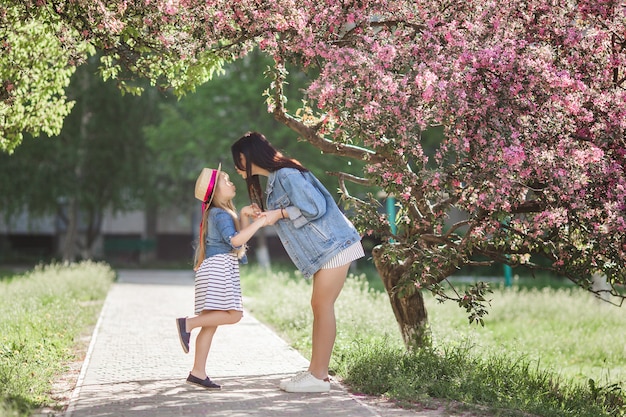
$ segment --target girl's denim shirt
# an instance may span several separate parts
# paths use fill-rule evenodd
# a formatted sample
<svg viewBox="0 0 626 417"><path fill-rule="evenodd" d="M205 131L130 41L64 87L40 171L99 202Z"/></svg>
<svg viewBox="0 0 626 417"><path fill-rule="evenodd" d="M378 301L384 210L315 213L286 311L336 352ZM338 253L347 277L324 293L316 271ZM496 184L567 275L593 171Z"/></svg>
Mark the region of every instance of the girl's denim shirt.
<svg viewBox="0 0 626 417"><path fill-rule="evenodd" d="M207 233L205 251L205 259L211 256L219 254L231 253L236 248L231 245L231 238L237 234L235 224L231 215L224 209L216 207L209 208L209 214L207 220L207 224L208 228ZM247 257L245 256L239 260L243 264L247 264Z"/></svg>
<svg viewBox="0 0 626 417"><path fill-rule="evenodd" d="M267 198L266 205L269 210L284 208L290 219L279 220L275 225L277 233L285 249L297 268L301 271L305 278L309 278L331 259L341 251L360 241L360 236L354 226L343 214L330 194L314 175L307 171L303 172L292 168L282 168L269 174L266 189Z"/></svg>

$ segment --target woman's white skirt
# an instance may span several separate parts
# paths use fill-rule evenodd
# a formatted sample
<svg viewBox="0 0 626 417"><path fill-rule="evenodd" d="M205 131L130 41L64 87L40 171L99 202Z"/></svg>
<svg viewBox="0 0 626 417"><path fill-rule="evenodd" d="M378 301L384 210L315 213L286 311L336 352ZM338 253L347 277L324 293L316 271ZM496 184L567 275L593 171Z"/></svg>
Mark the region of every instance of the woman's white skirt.
<svg viewBox="0 0 626 417"><path fill-rule="evenodd" d="M350 263L365 256L363 247L361 242L357 242L336 255L320 268L323 269L331 269L339 267Z"/></svg>
<svg viewBox="0 0 626 417"><path fill-rule="evenodd" d="M231 253L215 255L205 259L197 270L195 276L195 313L199 314L204 310L234 310L243 311L241 287L240 284L239 261L236 255Z"/></svg>

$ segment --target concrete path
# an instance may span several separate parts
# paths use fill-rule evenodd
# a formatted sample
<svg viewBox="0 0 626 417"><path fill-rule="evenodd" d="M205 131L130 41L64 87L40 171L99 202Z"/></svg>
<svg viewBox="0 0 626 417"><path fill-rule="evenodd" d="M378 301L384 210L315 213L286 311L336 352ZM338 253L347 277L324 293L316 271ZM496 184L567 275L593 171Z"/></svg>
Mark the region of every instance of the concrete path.
<svg viewBox="0 0 626 417"><path fill-rule="evenodd" d="M238 324L220 327L214 338L207 369L210 377L223 386L221 391L207 391L184 383L193 362L193 345L196 332L192 333L191 352L185 355L180 347L174 318L193 314L193 273L160 271L120 271L120 279L110 290L94 333L75 389L65 416L70 417L105 416L139 416L162 417L189 416L218 416L231 417L248 416L279 417L283 416L316 417L426 416L431 414L393 408L372 407L349 393L335 381L329 394L301 394L287 393L278 389L278 381L308 367L308 361L247 312Z"/></svg>

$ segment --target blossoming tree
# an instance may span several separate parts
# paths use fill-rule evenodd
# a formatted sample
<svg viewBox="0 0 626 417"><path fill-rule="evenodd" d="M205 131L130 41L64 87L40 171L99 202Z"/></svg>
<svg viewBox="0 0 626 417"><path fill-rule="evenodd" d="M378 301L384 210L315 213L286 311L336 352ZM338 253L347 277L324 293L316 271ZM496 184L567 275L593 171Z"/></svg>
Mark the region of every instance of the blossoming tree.
<svg viewBox="0 0 626 417"><path fill-rule="evenodd" d="M626 246L626 6L619 0L533 0L517 1L471 0L460 2L449 0L269 0L265 1L127 0L99 1L29 0L21 12L32 19L50 19L105 52L104 74L120 78L127 71L184 91L203 81L224 60L236 59L256 45L275 58L276 63L268 103L277 118L325 152L368 161L363 178L338 173L347 200L357 207L355 221L363 232L382 239L372 256L384 282L407 346L425 343L427 318L420 289L429 289L442 299L455 300L469 312L470 321L483 321L488 285L479 283L462 292L444 289L443 282L460 267L501 263L556 273L591 291L592 274L605 275L615 302L621 305L624 297ZM375 200L357 199L349 194L349 181L368 182L396 197L398 203L397 232L393 233L387 218L379 213ZM283 68L287 62L297 64L312 75L301 110L288 114L282 87L289 77ZM436 127L443 129L444 139L432 153L423 147L423 133ZM460 213L452 225L448 220L451 212Z"/></svg>

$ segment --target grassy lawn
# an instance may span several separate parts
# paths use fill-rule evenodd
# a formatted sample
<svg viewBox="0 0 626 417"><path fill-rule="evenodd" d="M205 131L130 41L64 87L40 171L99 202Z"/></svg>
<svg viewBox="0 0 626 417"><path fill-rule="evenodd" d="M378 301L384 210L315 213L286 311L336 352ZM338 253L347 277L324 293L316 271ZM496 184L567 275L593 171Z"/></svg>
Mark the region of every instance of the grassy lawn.
<svg viewBox="0 0 626 417"><path fill-rule="evenodd" d="M335 373L356 391L391 397L404 404L427 406L434 398L458 401L469 406L488 406L490 415L523 415L529 413L540 416L619 416L626 412L624 390L626 386L626 311L599 301L586 292L562 285L540 289L527 285L504 288L496 285L485 327L469 325L464 311L454 304L437 302L431 295L425 294L434 344L432 348L412 353L406 353L386 295L372 277L351 275L337 303L338 335L331 366ZM241 272L245 306L258 318L274 328L307 358L310 351L311 314L309 304L311 284L287 269L270 272L246 266Z"/></svg>
<svg viewBox="0 0 626 417"><path fill-rule="evenodd" d="M448 400L451 412L470 411L472 415L496 416L595 417L625 415L626 359L626 310L600 302L587 293L557 281L539 289L520 279L513 287L503 288L496 282L489 315L484 327L469 325L464 311L454 304L438 302L426 293L425 297L434 342L432 347L411 352L405 350L387 298L373 269L364 274L351 275L337 303L338 333L331 368L353 391L390 397L403 406L420 408ZM72 358L77 337L96 322L104 298L116 274L107 264L84 262L77 264L43 266L19 275L3 272L0 278L0 416L27 416L40 407L55 407L50 395L52 383ZM271 272L250 266L241 268L245 307L308 357L310 350L311 311L309 305L311 285L289 267L275 267Z"/></svg>
<svg viewBox="0 0 626 417"><path fill-rule="evenodd" d="M73 359L73 348L79 335L96 322L108 289L116 274L107 264L88 262L74 264L63 264L44 266L19 275L4 273L0 279L0 416L28 416L37 408L45 406L54 407L54 402L49 396L54 378L64 372L66 364Z"/></svg>
<svg viewBox="0 0 626 417"><path fill-rule="evenodd" d="M449 345L461 342L471 345L482 352L504 352L539 363L545 368L552 370L566 378L585 383L591 378L597 382L626 381L626 337L623 331L626 327L626 310L601 301L584 291L574 288L550 289L525 289L499 287L492 296L490 313L485 320L485 326L468 326L462 310L453 305L439 304L429 296L427 304L434 337L442 344Z"/></svg>

